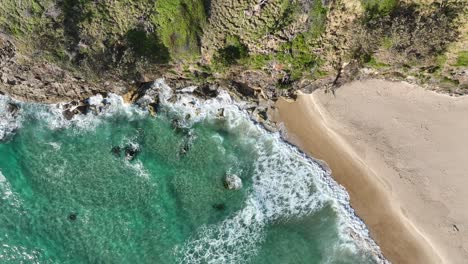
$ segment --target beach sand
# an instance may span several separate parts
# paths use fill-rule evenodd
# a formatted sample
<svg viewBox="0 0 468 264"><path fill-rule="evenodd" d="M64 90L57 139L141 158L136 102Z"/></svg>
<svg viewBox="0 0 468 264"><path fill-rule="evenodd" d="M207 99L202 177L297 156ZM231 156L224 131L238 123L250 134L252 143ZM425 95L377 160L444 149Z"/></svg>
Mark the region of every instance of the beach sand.
<svg viewBox="0 0 468 264"><path fill-rule="evenodd" d="M395 263L468 263L468 97L455 98L435 93L407 83L376 80L352 82L338 89L334 95L319 89L310 95L301 94L294 103L280 98L273 113L274 118L285 125L288 140L312 156L325 161L331 169L335 179L346 188L350 195L353 208L368 226L372 236L381 248L386 258Z"/></svg>

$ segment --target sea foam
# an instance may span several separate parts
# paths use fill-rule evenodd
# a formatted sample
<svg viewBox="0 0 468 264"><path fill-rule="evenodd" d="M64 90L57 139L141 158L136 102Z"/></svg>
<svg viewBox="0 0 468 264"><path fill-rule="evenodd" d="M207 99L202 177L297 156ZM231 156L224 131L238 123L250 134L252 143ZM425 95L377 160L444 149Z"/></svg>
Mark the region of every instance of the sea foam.
<svg viewBox="0 0 468 264"><path fill-rule="evenodd" d="M9 136L13 134L16 130L20 128L22 121L23 110L20 108L15 112L17 113L12 113L9 109L12 104L19 105L19 103L12 99L4 95L0 95L0 141L5 140Z"/></svg>
<svg viewBox="0 0 468 264"><path fill-rule="evenodd" d="M327 205L331 206L337 215L340 240L329 249L327 262L333 262L333 256L359 252L373 256L376 262L387 263L376 243L372 240L366 227L351 208L348 195L344 188L333 180L328 170L324 170L321 164L306 156L296 148L284 142L278 133L270 133L250 120L248 113L244 109L246 103L233 101L227 91L221 90L216 98L204 100L185 92L174 93L162 80L157 80L152 88L153 92L158 90L161 103L170 113L180 117L184 125L190 126L197 122L224 119L231 133L236 133L248 144L255 147L258 153L253 178L253 191L249 196L243 209L221 223L201 228L196 236L181 248L176 249L176 254L181 255L181 262L192 263L244 262L247 256L253 256L258 250L258 246L263 239L265 226L279 220L310 215ZM219 112L223 113L221 118Z"/></svg>
<svg viewBox="0 0 468 264"><path fill-rule="evenodd" d="M164 111L181 121L182 126L190 127L194 124L202 121L213 122L223 121L228 129L247 144L255 147L257 155L254 167L252 192L248 195L246 203L242 209L220 223L202 227L184 244L174 249L181 262L188 263L228 263L244 262L258 252L259 246L264 239L266 226L280 220L310 215L326 206L331 206L338 217L339 241L329 247L326 262L332 263L335 256L358 252L373 255L377 263L386 263L378 247L371 238L365 225L355 214L349 203L349 197L345 190L331 178L329 171L324 170L321 165L306 156L296 148L284 142L278 133L270 133L250 120L248 113L244 109L247 103L234 101L227 91L221 89L217 97L203 100L190 93L195 87L189 87L175 92L161 78L154 83L142 100L151 100L157 93ZM34 104L38 111L31 111L33 118L45 120L51 129L72 128L79 130L92 130L105 118L117 115L124 115L129 118L140 118L148 113L140 109L125 104L120 96L110 94L105 99L100 94L89 99L89 104L95 106L100 112L86 115L76 115L69 121L63 116L64 104L50 105ZM13 120L9 118L0 120L0 137L20 127L22 118ZM147 177L144 167L134 163L134 170L138 171L140 176ZM7 101L6 97L0 97L0 107L6 107ZM4 187L2 181L0 174L0 188Z"/></svg>

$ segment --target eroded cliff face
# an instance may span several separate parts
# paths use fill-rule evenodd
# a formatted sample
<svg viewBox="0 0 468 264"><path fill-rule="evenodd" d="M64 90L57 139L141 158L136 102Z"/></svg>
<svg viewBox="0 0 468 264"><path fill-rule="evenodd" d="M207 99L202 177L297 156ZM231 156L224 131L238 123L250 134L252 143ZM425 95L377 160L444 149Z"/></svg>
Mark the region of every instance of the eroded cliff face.
<svg viewBox="0 0 468 264"><path fill-rule="evenodd" d="M59 100L62 95L67 99L109 90L124 91L154 78L163 77L198 84L233 81L257 89L262 89L264 94L276 96L291 94L297 89L309 90L325 86L333 88L355 78L378 77L407 80L453 94L464 94L468 91L467 70L468 45L467 28L467 3L460 0L272 0L163 0L115 1L63 0L32 0L26 1L0 0L0 28L3 53L13 52L2 60L0 91L25 98L29 87L42 87L35 96L29 95L30 100ZM51 81L39 81L38 76L51 76Z"/></svg>

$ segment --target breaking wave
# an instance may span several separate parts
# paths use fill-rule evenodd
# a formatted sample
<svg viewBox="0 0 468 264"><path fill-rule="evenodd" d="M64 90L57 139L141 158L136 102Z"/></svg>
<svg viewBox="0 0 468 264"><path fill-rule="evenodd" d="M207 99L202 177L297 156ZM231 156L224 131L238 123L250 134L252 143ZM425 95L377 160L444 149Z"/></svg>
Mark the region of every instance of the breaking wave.
<svg viewBox="0 0 468 264"><path fill-rule="evenodd" d="M190 93L195 87L189 87L175 92L161 80L157 80L140 101L150 101L158 94L162 110L179 119L182 126L190 127L199 122L224 122L225 126L247 144L253 146L257 154L252 177L253 187L243 208L220 223L201 227L193 237L173 250L182 263L239 263L244 262L257 253L262 242L265 238L265 230L268 225L277 221L314 214L326 206L331 206L338 216L339 241L329 249L329 256L342 255L349 251L373 255L377 262L386 263L378 247L371 238L365 225L355 214L349 203L349 197L344 188L335 182L328 171L323 169L321 165L303 154L294 147L284 142L279 135L268 132L250 120L243 102L235 102L229 95L227 91L221 90L217 97L205 100L195 97ZM110 94L105 98L101 95L92 96L88 102L92 110L88 115L75 115L69 120L62 115L66 104L23 106L34 108L27 111L33 119L46 120L50 129L72 128L78 131L94 129L105 118L120 115L130 118L141 118L148 114L145 110L125 104L120 96ZM0 96L0 130L0 141L20 127L25 115L23 110L14 116L10 112L6 111L10 101L7 97ZM0 172L0 199L11 195L5 178ZM141 162L127 163L133 169L142 177L150 177ZM50 142L51 147L60 149L60 145ZM214 136L222 142L223 138Z"/></svg>

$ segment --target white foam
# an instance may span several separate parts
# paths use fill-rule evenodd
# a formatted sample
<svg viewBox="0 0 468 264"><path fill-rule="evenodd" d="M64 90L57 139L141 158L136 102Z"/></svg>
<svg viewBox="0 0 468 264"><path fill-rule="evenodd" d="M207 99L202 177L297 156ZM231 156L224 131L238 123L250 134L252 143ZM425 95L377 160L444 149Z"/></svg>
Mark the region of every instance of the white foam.
<svg viewBox="0 0 468 264"><path fill-rule="evenodd" d="M246 206L239 212L232 217L219 224L201 228L198 232L198 236L184 245L177 253L182 254L181 263L244 263L250 257L254 256L258 249L257 246L264 238L264 222L261 218L261 215L254 200L249 199Z"/></svg>
<svg viewBox="0 0 468 264"><path fill-rule="evenodd" d="M18 209L21 205L21 202L12 190L10 183L8 181L1 171L0 172L0 199L3 200L7 200L9 204Z"/></svg>
<svg viewBox="0 0 468 264"><path fill-rule="evenodd" d="M45 121L49 129L56 130L58 129L69 128L77 129L79 131L89 131L94 129L107 118L117 115L125 116L131 119L134 118L138 118L146 115L146 112L128 104L125 104L122 97L111 93L105 98L99 94L91 97L87 100L91 110L88 114L78 114L73 116L71 120L67 120L64 116L63 113L66 103L53 104L49 105L39 104L34 104L30 105L31 108L29 112L33 118Z"/></svg>
<svg viewBox="0 0 468 264"><path fill-rule="evenodd" d="M125 165L135 172L137 176L141 177L145 179L149 179L149 174L148 172L141 161L137 160L131 162L127 160L125 160Z"/></svg>
<svg viewBox="0 0 468 264"><path fill-rule="evenodd" d="M5 200L10 198L13 194L13 193L9 184L9 183L5 177L0 170L0 195L1 199Z"/></svg>
<svg viewBox="0 0 468 264"><path fill-rule="evenodd" d="M0 95L0 141L5 139L15 131L20 128L22 120L22 111L21 107L17 110L16 114L11 113L8 108L10 103L19 104L17 105L21 104L8 97Z"/></svg>
<svg viewBox="0 0 468 264"><path fill-rule="evenodd" d="M61 143L57 142L47 142L46 144L50 146L56 151L60 150L61 148Z"/></svg>
<svg viewBox="0 0 468 264"><path fill-rule="evenodd" d="M32 263L39 263L39 259L40 253L36 251L32 250L30 250L22 246L17 246L6 244L0 244L0 259L2 263L25 263L23 262Z"/></svg>
<svg viewBox="0 0 468 264"><path fill-rule="evenodd" d="M331 178L329 172L322 169L321 165L301 153L295 148L285 143L278 134L272 134L250 121L248 114L242 109L245 105L234 102L226 91L221 90L218 97L206 100L200 99L190 94L176 94L161 80L157 80L152 88L159 91L159 97L163 106L169 109L170 113L184 117L190 114L190 119L184 121L184 125L189 126L202 121L215 121L220 119L219 113L223 108L223 119L230 132L238 134L245 143L255 147L258 153L253 178L253 191L249 196L248 201L243 210L219 224L202 228L197 235L182 248L178 248L178 253L183 255L182 262L195 263L245 262L246 252L254 253L259 249L255 248L263 238L263 231L266 224L282 219L309 215L320 209L325 205L330 205L336 213L338 218L338 229L340 240L330 247L335 253L346 254L346 252L373 254L377 262L386 262L382 256L378 247L370 237L366 226L355 214L349 203L349 197L345 190Z"/></svg>
<svg viewBox="0 0 468 264"><path fill-rule="evenodd" d="M309 215L329 204L337 214L340 239L329 249L337 253L364 251L369 254L373 254L378 262L385 262L378 247L370 237L366 226L355 214L349 203L349 197L345 190L330 177L329 173L323 170L319 164L308 158L293 147L283 142L278 134L272 134L250 121L248 114L243 110L245 103L234 102L226 91L221 90L218 97L205 100L200 99L188 93L193 87L177 94L160 79L149 89L144 100L152 100L155 94L159 94L161 105L172 115L180 117L183 126L191 127L194 123L203 121L214 122L223 121L231 133L237 134L247 145L255 146L258 159L255 163L252 190L243 209L221 223L201 228L195 236L184 245L176 250L183 262L190 263L205 263L246 262L246 256L253 256L258 251L257 247L264 238L264 230L266 225L278 220ZM78 115L67 121L63 116L63 105L35 105L42 111L34 111L34 117L47 120L51 129L70 127L89 130L97 126L104 118L118 114L124 115L130 118L143 116L145 112L124 104L122 98L116 95L110 94L105 104L101 95L90 98L89 103L100 110L98 114ZM127 164L142 177L148 176L141 163L134 162ZM186 119L187 113L191 117Z"/></svg>

